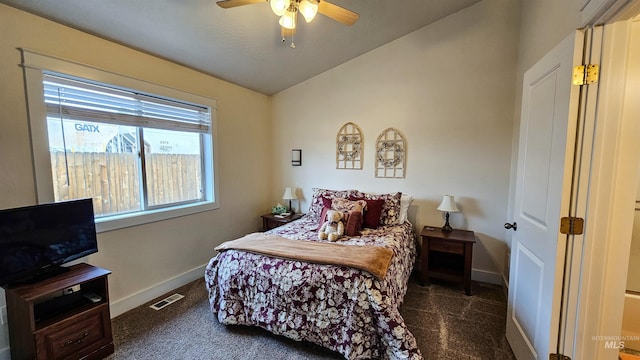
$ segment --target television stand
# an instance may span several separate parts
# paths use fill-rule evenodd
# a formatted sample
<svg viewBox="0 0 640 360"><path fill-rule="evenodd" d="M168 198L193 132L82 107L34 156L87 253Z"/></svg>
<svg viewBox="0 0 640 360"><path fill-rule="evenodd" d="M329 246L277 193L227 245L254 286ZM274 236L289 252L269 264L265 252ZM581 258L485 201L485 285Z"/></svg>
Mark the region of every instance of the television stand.
<svg viewBox="0 0 640 360"><path fill-rule="evenodd" d="M41 269L33 274L23 277L11 282L8 286L13 287L20 285L32 284L36 283L41 282L49 278L57 276L66 272L70 269L69 268L57 265Z"/></svg>
<svg viewBox="0 0 640 360"><path fill-rule="evenodd" d="M109 305L107 276L112 272L83 263L68 267L68 271L33 283L5 287L11 356L12 359L101 359L114 352ZM101 299L95 302L88 300L82 294L98 294Z"/></svg>

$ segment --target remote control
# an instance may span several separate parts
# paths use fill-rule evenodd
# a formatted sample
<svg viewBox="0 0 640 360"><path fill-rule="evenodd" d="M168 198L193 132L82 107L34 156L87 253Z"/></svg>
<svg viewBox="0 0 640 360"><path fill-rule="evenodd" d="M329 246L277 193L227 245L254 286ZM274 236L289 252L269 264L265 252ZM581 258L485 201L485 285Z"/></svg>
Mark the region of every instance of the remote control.
<svg viewBox="0 0 640 360"><path fill-rule="evenodd" d="M102 297L97 294L93 293L85 293L84 292L83 297L94 303L100 302L102 299Z"/></svg>

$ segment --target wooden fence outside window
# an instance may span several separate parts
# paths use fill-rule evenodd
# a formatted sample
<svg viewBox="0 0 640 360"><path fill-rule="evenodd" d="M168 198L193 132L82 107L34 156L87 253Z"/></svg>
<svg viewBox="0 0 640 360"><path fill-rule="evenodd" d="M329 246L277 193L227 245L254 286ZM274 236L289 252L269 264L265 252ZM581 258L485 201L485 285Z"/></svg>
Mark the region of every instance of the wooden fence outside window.
<svg viewBox="0 0 640 360"><path fill-rule="evenodd" d="M52 151L51 156L52 171L55 200L60 201L92 197L96 216L116 214L141 210L140 182L141 176L136 153L112 153L70 152L66 153L61 151ZM199 155L169 154L151 154L146 156L146 162L148 205L153 206L202 199L202 171Z"/></svg>

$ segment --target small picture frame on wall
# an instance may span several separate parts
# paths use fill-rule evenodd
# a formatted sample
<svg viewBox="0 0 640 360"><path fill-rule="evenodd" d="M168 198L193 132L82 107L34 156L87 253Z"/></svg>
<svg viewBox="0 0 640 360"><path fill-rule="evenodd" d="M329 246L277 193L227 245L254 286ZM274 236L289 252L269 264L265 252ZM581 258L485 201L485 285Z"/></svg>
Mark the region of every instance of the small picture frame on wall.
<svg viewBox="0 0 640 360"><path fill-rule="evenodd" d="M292 158L291 162L292 166L301 166L302 162L302 150L300 149L292 149Z"/></svg>

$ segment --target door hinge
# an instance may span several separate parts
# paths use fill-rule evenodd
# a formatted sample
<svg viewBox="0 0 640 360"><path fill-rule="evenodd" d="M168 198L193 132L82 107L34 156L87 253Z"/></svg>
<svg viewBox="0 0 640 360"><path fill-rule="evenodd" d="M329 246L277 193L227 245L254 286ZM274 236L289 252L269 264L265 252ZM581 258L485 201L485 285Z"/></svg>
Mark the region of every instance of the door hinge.
<svg viewBox="0 0 640 360"><path fill-rule="evenodd" d="M590 64L588 65L581 65L574 67L573 74L573 84L579 86L592 84L598 81L599 77L599 64Z"/></svg>
<svg viewBox="0 0 640 360"><path fill-rule="evenodd" d="M579 235L583 234L584 226L584 219L576 217L562 217L560 220L560 233L568 235Z"/></svg>
<svg viewBox="0 0 640 360"><path fill-rule="evenodd" d="M549 360L571 360L571 358L567 356L560 354L550 354L549 356Z"/></svg>

